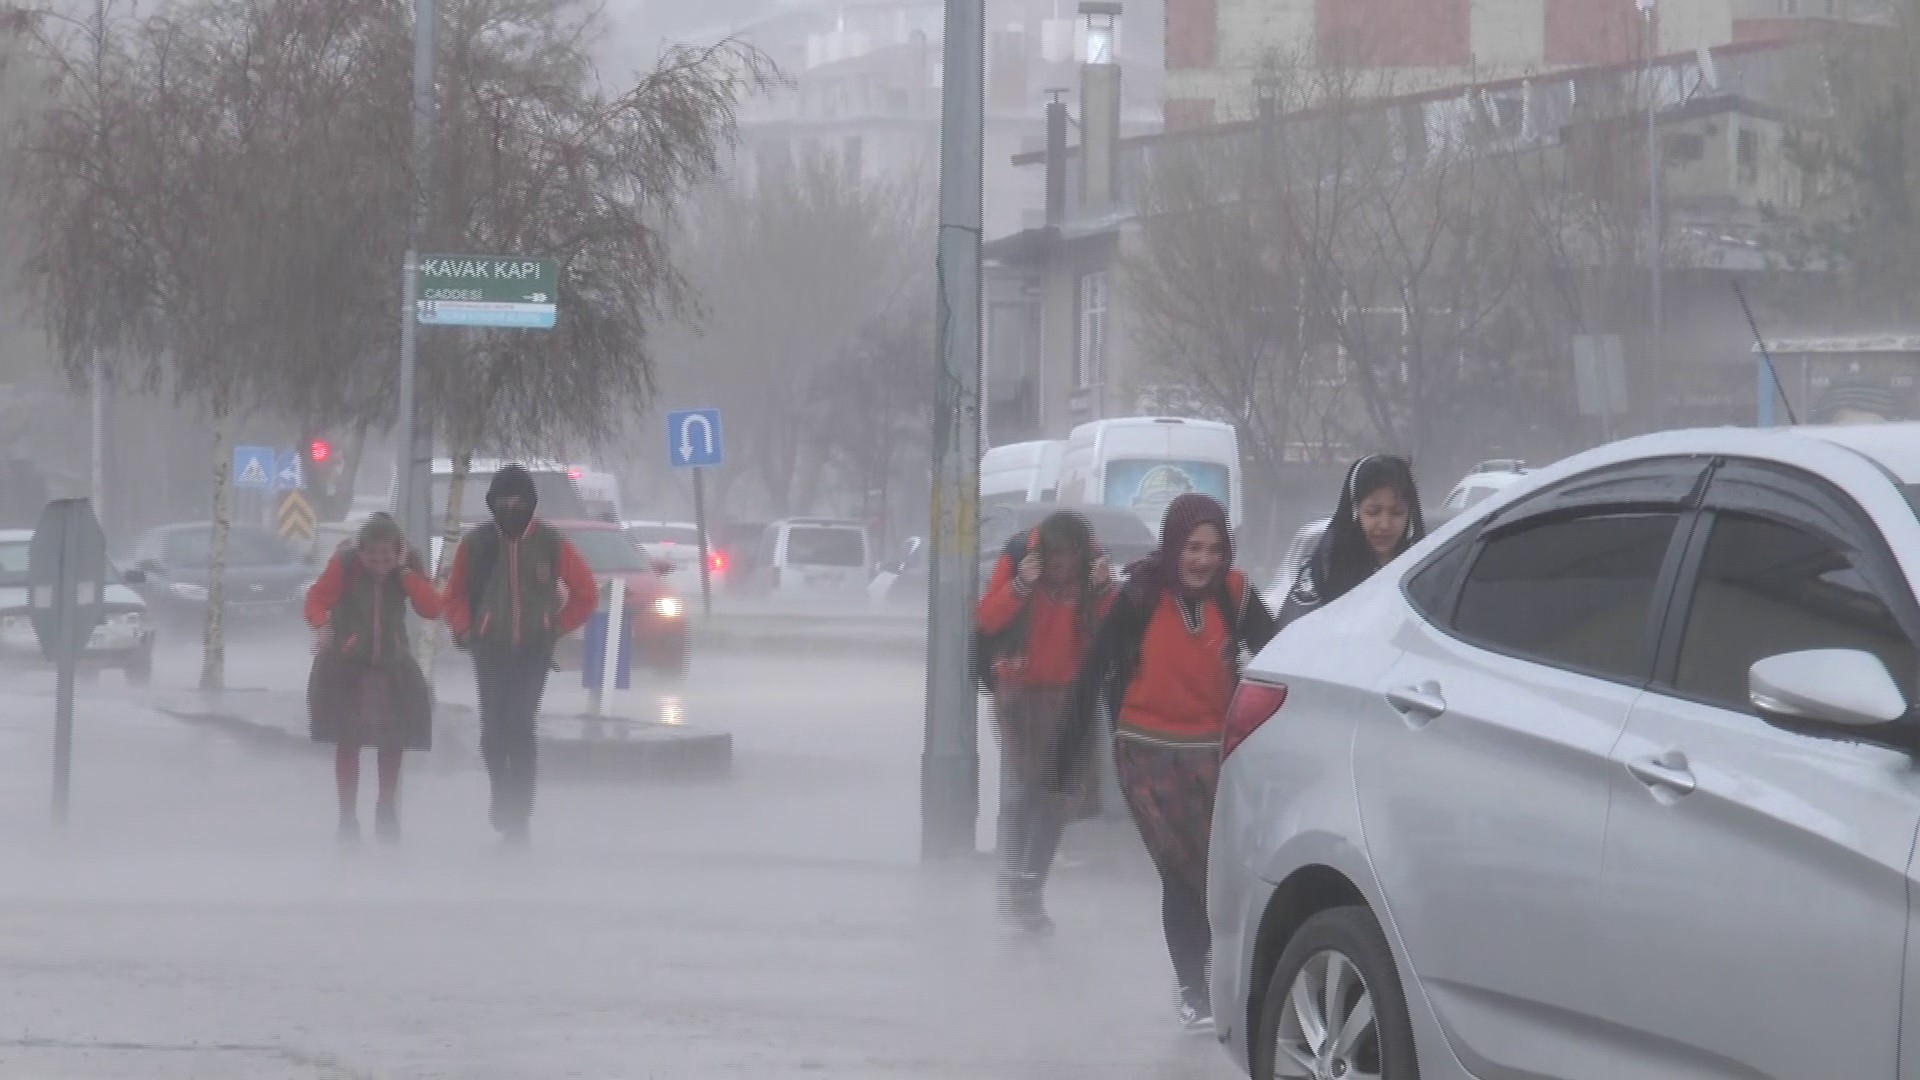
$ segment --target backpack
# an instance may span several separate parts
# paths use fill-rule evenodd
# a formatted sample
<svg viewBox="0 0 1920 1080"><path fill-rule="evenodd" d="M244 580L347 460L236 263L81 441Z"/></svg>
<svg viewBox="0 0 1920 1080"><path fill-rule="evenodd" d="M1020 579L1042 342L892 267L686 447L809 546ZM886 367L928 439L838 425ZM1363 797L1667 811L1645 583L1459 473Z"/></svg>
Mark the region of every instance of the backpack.
<svg viewBox="0 0 1920 1080"><path fill-rule="evenodd" d="M994 665L1000 659L1018 654L1025 649L1030 625L1030 607L1024 604L1013 620L999 632L989 635L981 633L976 622L972 637L972 671L977 686L982 690L992 691ZM1033 533L1021 533L1011 538L1001 552L1016 573L1029 552L1033 539Z"/></svg>

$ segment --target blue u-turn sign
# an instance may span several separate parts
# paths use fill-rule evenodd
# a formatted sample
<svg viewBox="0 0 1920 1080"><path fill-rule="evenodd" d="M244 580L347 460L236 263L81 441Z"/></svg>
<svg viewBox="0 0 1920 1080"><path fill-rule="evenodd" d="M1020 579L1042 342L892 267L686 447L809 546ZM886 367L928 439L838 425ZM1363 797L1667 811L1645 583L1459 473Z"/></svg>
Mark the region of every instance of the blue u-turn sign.
<svg viewBox="0 0 1920 1080"><path fill-rule="evenodd" d="M720 410L713 408L674 411L668 414L667 432L670 465L677 468L694 468L720 466L724 459Z"/></svg>

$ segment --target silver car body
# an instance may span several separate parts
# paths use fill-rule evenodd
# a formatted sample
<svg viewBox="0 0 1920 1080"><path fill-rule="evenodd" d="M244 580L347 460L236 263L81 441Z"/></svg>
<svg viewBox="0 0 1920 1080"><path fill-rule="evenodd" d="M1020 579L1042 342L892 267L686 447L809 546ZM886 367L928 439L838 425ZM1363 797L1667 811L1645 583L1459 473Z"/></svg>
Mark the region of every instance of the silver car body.
<svg viewBox="0 0 1920 1080"><path fill-rule="evenodd" d="M1920 484L1920 424L1665 433L1606 446L1528 475L1445 526L1349 595L1287 628L1248 667L1247 678L1286 685L1286 703L1225 761L1216 812L1208 893L1214 940L1213 994L1222 1042L1243 1068L1271 969L1290 932L1316 909L1364 903L1385 930L1407 998L1422 1077L1650 1079L1849 1076L1920 1079L1920 955L1909 951L1920 782L1911 754L1872 739L1786 729L1747 712L1681 697L1655 679L1616 681L1489 650L1437 626L1408 597L1406 582L1492 518L1526 521L1530 497L1557 498L1602 470L1664 459L1731 462L1762 471L1793 470L1830 486L1881 539L1909 595L1890 604L1905 611L1920 577L1920 519L1901 486ZM1674 580L1662 577L1647 601L1662 613ZM1672 617L1649 625L1648 638L1664 651ZM1671 565L1698 557L1680 532Z"/></svg>

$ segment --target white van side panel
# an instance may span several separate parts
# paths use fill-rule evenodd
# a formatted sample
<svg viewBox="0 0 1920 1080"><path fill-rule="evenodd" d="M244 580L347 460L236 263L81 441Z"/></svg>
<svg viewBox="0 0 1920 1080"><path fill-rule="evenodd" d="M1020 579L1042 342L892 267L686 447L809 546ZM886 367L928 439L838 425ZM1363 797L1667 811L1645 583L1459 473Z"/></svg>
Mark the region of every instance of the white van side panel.
<svg viewBox="0 0 1920 1080"><path fill-rule="evenodd" d="M1230 425L1198 420L1140 417L1103 420L1082 425L1071 434L1061 467L1059 501L1080 506L1108 504L1108 474L1111 463L1129 461L1208 464L1220 466L1227 476L1224 494L1231 523L1239 525L1242 509L1242 480L1236 433Z"/></svg>

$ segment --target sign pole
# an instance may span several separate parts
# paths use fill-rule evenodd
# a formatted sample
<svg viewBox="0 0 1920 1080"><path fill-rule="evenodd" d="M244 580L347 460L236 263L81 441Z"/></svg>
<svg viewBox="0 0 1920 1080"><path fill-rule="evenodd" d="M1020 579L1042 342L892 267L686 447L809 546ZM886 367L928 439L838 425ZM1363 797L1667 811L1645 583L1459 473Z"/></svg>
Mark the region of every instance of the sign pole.
<svg viewBox="0 0 1920 1080"><path fill-rule="evenodd" d="M396 450L400 523L408 545L415 551L428 551L430 483L424 483L431 456L431 445L422 461L422 443L417 393L418 253L429 229L435 98L435 35L437 16L435 0L414 0L414 35L412 119L413 153L417 189L402 277L402 325Z"/></svg>
<svg viewBox="0 0 1920 1080"><path fill-rule="evenodd" d="M926 696L921 795L923 861L973 855L979 809L978 698L969 660L978 571L979 464L981 451L981 253L983 162L984 0L946 0L945 15L939 197L936 403L933 421Z"/></svg>
<svg viewBox="0 0 1920 1080"><path fill-rule="evenodd" d="M703 476L704 469L696 468L692 470L701 585L704 616L712 617L711 575L708 530L705 507Z"/></svg>
<svg viewBox="0 0 1920 1080"><path fill-rule="evenodd" d="M56 720L52 801L52 817L55 827L66 828L69 814L75 678L75 642L74 638L76 573L79 561L76 545L76 530L66 529L61 539L54 607L54 616L57 633Z"/></svg>

